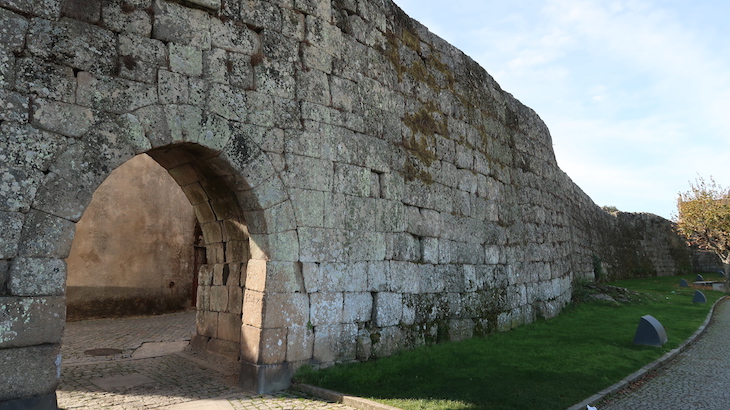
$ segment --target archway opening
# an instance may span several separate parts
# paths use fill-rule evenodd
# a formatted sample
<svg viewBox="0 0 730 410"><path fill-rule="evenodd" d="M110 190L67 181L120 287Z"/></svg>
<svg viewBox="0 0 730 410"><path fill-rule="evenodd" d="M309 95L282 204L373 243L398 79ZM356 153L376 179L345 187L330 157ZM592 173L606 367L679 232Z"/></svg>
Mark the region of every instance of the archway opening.
<svg viewBox="0 0 730 410"><path fill-rule="evenodd" d="M93 194L92 200L77 224L75 236L67 262L67 319L72 320L161 314L189 309L193 306L197 291L197 277L196 262L202 262L200 252L196 250L196 244L200 241L195 232L197 221L192 207L177 184L164 169L145 153L131 159L112 172Z"/></svg>
<svg viewBox="0 0 730 410"><path fill-rule="evenodd" d="M193 348L219 354L216 359L193 352L181 352L187 357L204 357L208 360L222 360L218 365L226 368L224 388L232 388L228 383L238 379L241 356L242 305L249 257L249 235L237 194L247 188L223 160L218 159L216 153L196 144L176 144L152 150L129 160L112 172L96 190L93 199L77 225L77 233L68 262L68 305L71 319L75 310L88 304L78 303L80 297L92 294L96 312L106 311L105 316L160 313L167 310L181 310L195 303L194 324L192 314L187 315L189 322L187 339L180 340L179 313L163 316L175 323L169 333L178 340L153 341L145 342L130 351L123 346L116 358L145 358L148 352L168 354L186 347L175 343L189 340ZM71 365L65 356L59 399L68 403L84 392L68 388L63 375L78 373L77 366L101 363L85 356ZM125 322L128 318L117 319L127 331L145 333L148 329L166 327L166 322L148 323L145 317L138 327ZM107 231L94 234L84 225L105 225ZM89 346L84 347L93 350L114 349L113 345ZM103 261L106 265L93 267L93 261ZM214 383L214 376L200 383ZM183 367L178 372L194 372ZM62 348L68 350L68 344L64 340ZM167 183L159 183L161 178L168 178ZM88 383L99 383L98 377ZM116 336L129 343L129 338ZM79 274L79 265L86 270ZM138 372L145 376L147 370Z"/></svg>
<svg viewBox="0 0 730 410"><path fill-rule="evenodd" d="M196 310L195 333L191 339L194 347L219 353L238 360L240 356L242 308L247 266L250 257L248 232L236 192L247 189L224 162L217 160L217 153L194 143L184 143L157 148L132 158L112 172L94 193L94 198L77 225L77 233L68 260L67 303L70 320L86 317L119 317L127 315L147 315L180 310L193 306Z"/></svg>

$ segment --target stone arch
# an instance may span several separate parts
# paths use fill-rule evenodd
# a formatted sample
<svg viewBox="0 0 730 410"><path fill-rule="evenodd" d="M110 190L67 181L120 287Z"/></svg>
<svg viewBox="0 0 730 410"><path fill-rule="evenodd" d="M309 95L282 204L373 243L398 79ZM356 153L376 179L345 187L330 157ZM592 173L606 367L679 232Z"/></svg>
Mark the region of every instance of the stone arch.
<svg viewBox="0 0 730 410"><path fill-rule="evenodd" d="M41 304L37 325L24 329L8 347L50 344L33 352L39 362L60 364L59 345L63 328L65 264L73 238L75 226L91 199L93 192L114 169L139 153L146 153L168 170L191 202L202 228L208 255L208 265L200 271L201 286L207 289L200 295L195 345L241 358L242 383L251 390L266 391L287 386L289 379L285 340L288 325L305 326L308 315L308 303L298 267L299 249L293 210L285 188L269 158L253 141L246 129L237 128L229 121L191 106L146 106L132 113L110 114L87 111L80 113L64 110L62 103L50 103L37 107L36 115L43 120L47 110L55 110L49 117L66 119L57 127L73 127L76 135L51 163L25 218L16 256L11 263L8 286L11 295ZM290 316L266 319L267 309L279 311L287 306L297 306ZM57 385L58 377L49 377L46 389ZM305 295L296 304L289 301L296 294Z"/></svg>

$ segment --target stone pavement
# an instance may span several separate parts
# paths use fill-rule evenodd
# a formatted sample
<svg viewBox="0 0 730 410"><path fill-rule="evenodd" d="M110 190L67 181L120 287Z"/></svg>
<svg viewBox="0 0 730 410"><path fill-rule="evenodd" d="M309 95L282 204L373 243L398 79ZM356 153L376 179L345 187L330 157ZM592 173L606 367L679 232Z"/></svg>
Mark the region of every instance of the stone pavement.
<svg viewBox="0 0 730 410"><path fill-rule="evenodd" d="M725 301L718 305L707 329L698 339L666 365L639 381L634 388L626 389L608 397L596 406L600 410L627 409L657 410L676 409L723 409L730 408L730 390L727 385L730 381L730 357L727 346L730 336L730 302Z"/></svg>
<svg viewBox="0 0 730 410"><path fill-rule="evenodd" d="M209 409L224 410L237 409L350 409L343 405L305 397L297 393L284 392L268 395L256 395L238 388L238 365L214 354L192 351L186 347L195 328L194 311L149 317L90 320L67 323L62 344L62 372L60 385L57 391L58 402L60 409L164 409L168 410ZM107 355L89 355L87 351L94 353ZM115 349L105 351L99 349Z"/></svg>

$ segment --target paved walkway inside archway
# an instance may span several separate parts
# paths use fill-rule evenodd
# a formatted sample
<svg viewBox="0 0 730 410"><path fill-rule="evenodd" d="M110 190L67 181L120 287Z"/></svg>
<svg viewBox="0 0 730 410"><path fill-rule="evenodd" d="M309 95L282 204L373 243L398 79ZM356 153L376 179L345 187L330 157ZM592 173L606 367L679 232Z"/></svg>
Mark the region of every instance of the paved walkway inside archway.
<svg viewBox="0 0 730 410"><path fill-rule="evenodd" d="M727 346L730 339L730 302L724 301L719 304L706 331L693 343L664 367L642 379L640 387L617 393L609 398L611 402L596 406L599 410L628 409L656 410L677 409L727 409L730 405L730 390L728 386L730 379L730 354Z"/></svg>
<svg viewBox="0 0 730 410"><path fill-rule="evenodd" d="M190 351L187 346L194 329L195 313L191 311L150 317L90 320L67 323L62 346L62 375L57 395L60 409L164 409L171 410L204 409L350 409L346 406L284 392L269 395L256 395L238 388L238 365L213 354Z"/></svg>

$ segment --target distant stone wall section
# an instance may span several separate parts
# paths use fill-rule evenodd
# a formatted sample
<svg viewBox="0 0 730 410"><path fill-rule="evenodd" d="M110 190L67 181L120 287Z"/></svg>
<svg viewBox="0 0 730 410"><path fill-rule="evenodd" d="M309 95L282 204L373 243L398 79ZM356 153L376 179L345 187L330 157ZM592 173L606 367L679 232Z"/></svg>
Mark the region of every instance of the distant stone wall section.
<svg viewBox="0 0 730 410"><path fill-rule="evenodd" d="M722 261L719 256L713 252L700 250L692 247L692 263L693 271L697 273L703 273L724 271L724 267Z"/></svg>
<svg viewBox="0 0 730 410"><path fill-rule="evenodd" d="M58 381L58 349L63 329L65 265L76 224L97 187L114 169L138 153L147 153L171 173L193 206L205 238L208 264L200 270L196 346L231 353L241 359L241 383L259 392L285 388L297 367L384 357L402 349L514 328L539 316L554 317L569 302L575 279L593 279L598 270L612 278L656 274L682 269L681 257L662 248L674 239L653 217L611 216L599 208L557 167L548 130L537 114L507 93L474 61L407 16L389 0L197 0L193 2L70 0L1 0L0 139L2 170L0 193L0 249L3 316L0 331L0 374L24 387L0 384L0 400L52 395ZM640 229L668 235L657 240Z"/></svg>

